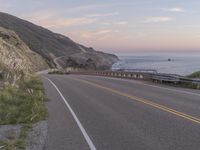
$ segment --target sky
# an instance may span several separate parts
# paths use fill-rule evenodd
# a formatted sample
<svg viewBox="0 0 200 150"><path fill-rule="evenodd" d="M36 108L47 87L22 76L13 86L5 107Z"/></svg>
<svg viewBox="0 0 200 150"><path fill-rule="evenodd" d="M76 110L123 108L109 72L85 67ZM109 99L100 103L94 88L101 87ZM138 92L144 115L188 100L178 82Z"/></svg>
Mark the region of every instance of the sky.
<svg viewBox="0 0 200 150"><path fill-rule="evenodd" d="M184 51L187 52L200 51L200 0L0 0L0 11L8 13L27 20L56 32L67 36L79 43L89 47L93 47L98 50L108 52L123 53L128 52L132 53L133 52L180 52Z"/></svg>

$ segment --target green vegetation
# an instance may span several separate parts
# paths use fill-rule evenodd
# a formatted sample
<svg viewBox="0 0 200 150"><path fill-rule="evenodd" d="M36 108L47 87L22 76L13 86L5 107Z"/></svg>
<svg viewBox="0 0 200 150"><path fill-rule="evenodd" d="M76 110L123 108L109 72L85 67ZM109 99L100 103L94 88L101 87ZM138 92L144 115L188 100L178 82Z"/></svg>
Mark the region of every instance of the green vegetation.
<svg viewBox="0 0 200 150"><path fill-rule="evenodd" d="M196 89L200 89L200 86L198 84L192 83L181 83L180 86L186 88ZM190 78L200 78L200 71L196 71L198 72L195 72L188 76Z"/></svg>
<svg viewBox="0 0 200 150"><path fill-rule="evenodd" d="M194 73L188 76L191 78L200 78L200 71L196 71L198 72L194 72Z"/></svg>
<svg viewBox="0 0 200 150"><path fill-rule="evenodd" d="M25 124L21 130L21 132L19 138L16 138L16 135L14 133L10 135L9 140L5 141L0 141L0 147L1 145L3 146L3 150L25 150L26 146L26 141L28 133L32 126L30 125L32 124L27 124L26 126Z"/></svg>
<svg viewBox="0 0 200 150"><path fill-rule="evenodd" d="M6 150L25 149L26 143L26 139L28 132L32 125L32 124L46 119L47 115L47 110L45 106L45 101L46 103L47 99L45 95L43 85L41 80L39 77L31 76L32 77L27 77L21 81L18 85L12 86L10 85L2 90L0 93L0 125L17 124L21 124L23 125L20 136L18 139L14 138L9 139L11 140L5 141L0 141L0 146L5 146L4 149Z"/></svg>
<svg viewBox="0 0 200 150"><path fill-rule="evenodd" d="M82 63L78 62L77 61L77 60L70 57L66 60L66 67L68 67L76 69L92 70L96 70L97 68L94 60L90 58L89 58L83 62Z"/></svg>
<svg viewBox="0 0 200 150"><path fill-rule="evenodd" d="M0 125L9 124L30 123L34 123L39 121L45 119L47 115L47 112L44 103L46 100L43 87L41 80L37 77L28 77L30 78L26 79L19 84L19 87L14 87L10 86L6 88L1 92L0 97Z"/></svg>
<svg viewBox="0 0 200 150"><path fill-rule="evenodd" d="M25 74L23 71L19 70L12 69L8 69L4 64L3 66L0 62L0 82L2 81L7 82L12 85L17 84L21 81L24 80Z"/></svg>
<svg viewBox="0 0 200 150"><path fill-rule="evenodd" d="M191 83L181 83L177 85L184 88L197 89L199 88L197 84Z"/></svg>
<svg viewBox="0 0 200 150"><path fill-rule="evenodd" d="M53 71L48 72L48 74L61 74L59 75L68 74L61 70L55 70Z"/></svg>

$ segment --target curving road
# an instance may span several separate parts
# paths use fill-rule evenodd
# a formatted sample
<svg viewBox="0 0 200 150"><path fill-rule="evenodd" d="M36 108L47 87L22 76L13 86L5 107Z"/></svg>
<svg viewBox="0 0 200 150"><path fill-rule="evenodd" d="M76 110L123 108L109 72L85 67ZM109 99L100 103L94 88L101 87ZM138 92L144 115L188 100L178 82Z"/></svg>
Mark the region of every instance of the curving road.
<svg viewBox="0 0 200 150"><path fill-rule="evenodd" d="M48 104L49 114L49 126L48 139L46 145L46 150L120 150L200 150L200 91L163 86L139 81L101 77L92 76L70 75L63 76L55 75L45 75L44 81L46 92L50 100Z"/></svg>

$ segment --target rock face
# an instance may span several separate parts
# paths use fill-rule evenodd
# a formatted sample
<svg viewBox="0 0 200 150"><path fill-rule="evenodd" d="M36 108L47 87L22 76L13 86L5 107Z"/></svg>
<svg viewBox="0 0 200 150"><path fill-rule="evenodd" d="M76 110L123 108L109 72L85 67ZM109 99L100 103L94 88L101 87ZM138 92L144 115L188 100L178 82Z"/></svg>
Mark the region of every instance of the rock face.
<svg viewBox="0 0 200 150"><path fill-rule="evenodd" d="M50 67L57 67L59 66L64 67L69 66L68 61L69 58L78 63L78 65L83 66L87 64L89 59L89 62L91 62L95 64L96 69L100 69L105 68L107 69L111 67L114 62L118 61L118 60L117 56L96 51L92 48L88 48L79 44L78 44L67 37L59 34L54 33L46 29L26 21L10 15L4 13L0 13L0 26L1 26L7 29L14 31L19 37L30 49L38 54L43 57Z"/></svg>
<svg viewBox="0 0 200 150"><path fill-rule="evenodd" d="M30 50L28 46L20 39L16 33L10 30L0 27L0 64L4 66L13 70L22 71L26 73L34 72L40 70L47 69L48 67L47 63L45 62L41 56L34 52Z"/></svg>

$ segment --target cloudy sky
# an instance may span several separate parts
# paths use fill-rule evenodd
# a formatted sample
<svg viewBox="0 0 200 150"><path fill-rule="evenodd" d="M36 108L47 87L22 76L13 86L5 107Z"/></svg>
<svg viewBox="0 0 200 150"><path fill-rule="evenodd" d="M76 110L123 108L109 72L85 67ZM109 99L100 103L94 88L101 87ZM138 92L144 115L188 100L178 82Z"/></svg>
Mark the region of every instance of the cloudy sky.
<svg viewBox="0 0 200 150"><path fill-rule="evenodd" d="M96 49L111 52L124 52L147 51L160 51L164 52L171 51L200 51L200 0L0 0L0 11L12 14L47 28L55 32L61 33L68 36L77 42L85 45L94 47Z"/></svg>

